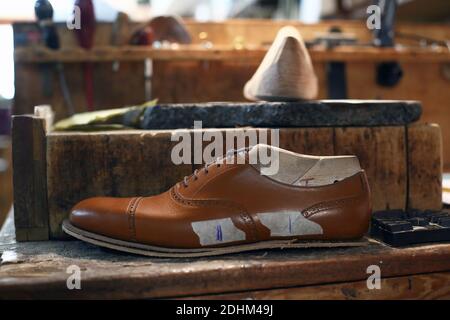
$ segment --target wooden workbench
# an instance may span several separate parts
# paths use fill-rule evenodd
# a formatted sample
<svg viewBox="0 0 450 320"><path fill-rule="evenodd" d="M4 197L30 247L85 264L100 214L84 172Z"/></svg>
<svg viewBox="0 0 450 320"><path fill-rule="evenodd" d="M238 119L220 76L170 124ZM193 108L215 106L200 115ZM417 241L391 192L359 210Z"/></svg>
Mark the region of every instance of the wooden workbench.
<svg viewBox="0 0 450 320"><path fill-rule="evenodd" d="M62 298L103 298L124 299L147 298L249 299L402 299L420 298L429 299L450 299L450 244L438 244L396 249L375 243L364 248L307 250L263 251L210 258L194 259L154 259L109 251L77 241L55 241L15 243L11 216L0 234L0 299L23 298L31 299ZM366 285L367 269L371 265L378 265L381 269L381 290L369 290ZM66 270L72 264L81 268L81 290L68 290L66 286L68 274Z"/></svg>

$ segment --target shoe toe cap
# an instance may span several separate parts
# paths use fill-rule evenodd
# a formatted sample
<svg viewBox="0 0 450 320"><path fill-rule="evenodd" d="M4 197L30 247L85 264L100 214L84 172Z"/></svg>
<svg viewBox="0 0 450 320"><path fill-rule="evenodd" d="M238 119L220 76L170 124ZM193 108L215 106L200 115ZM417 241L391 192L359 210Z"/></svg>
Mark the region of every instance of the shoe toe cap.
<svg viewBox="0 0 450 320"><path fill-rule="evenodd" d="M129 226L129 219L127 210L132 198L116 198L99 197L95 198L90 198L80 202L72 208L69 219L71 224L78 228L89 232L125 240L130 240L131 234Z"/></svg>

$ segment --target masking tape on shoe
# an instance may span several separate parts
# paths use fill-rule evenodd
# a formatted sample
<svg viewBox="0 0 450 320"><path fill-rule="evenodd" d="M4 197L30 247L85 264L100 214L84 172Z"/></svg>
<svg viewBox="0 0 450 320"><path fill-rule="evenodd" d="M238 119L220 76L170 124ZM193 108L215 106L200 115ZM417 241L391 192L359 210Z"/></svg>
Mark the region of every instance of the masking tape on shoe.
<svg viewBox="0 0 450 320"><path fill-rule="evenodd" d="M290 236L313 235L318 235L323 234L323 228L318 224L305 218L300 212L296 211L281 211L279 212L275 212L259 213L258 217L262 224L270 230L271 236Z"/></svg>
<svg viewBox="0 0 450 320"><path fill-rule="evenodd" d="M230 242L240 241L245 240L246 236L244 232L235 226L230 218L224 218L226 219L221 219L201 221L191 223L194 232L198 235L201 246L213 245Z"/></svg>

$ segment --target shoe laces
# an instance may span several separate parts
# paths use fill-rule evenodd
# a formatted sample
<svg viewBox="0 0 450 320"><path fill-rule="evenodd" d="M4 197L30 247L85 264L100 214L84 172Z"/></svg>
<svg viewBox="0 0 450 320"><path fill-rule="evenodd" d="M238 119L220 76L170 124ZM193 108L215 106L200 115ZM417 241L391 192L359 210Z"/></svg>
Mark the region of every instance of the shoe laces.
<svg viewBox="0 0 450 320"><path fill-rule="evenodd" d="M243 153L245 157L249 150L249 148L243 148L239 149L234 149L228 150L224 156L217 157L213 162L205 164L202 169L195 169L193 173L189 176L185 176L182 182L186 189L189 185L189 181L193 176L194 180L198 180L200 171L204 171L206 175L207 174L209 173L209 168L214 165L216 165L216 167L220 167L223 163L224 164L231 162L234 158L236 156L241 153Z"/></svg>

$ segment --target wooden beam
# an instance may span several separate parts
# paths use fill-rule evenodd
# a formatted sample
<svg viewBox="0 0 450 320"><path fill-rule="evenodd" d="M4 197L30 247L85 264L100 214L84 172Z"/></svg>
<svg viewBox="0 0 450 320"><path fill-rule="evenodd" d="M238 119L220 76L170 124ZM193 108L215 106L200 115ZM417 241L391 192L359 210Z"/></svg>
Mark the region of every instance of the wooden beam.
<svg viewBox="0 0 450 320"><path fill-rule="evenodd" d="M15 48L15 63L34 63L57 62L71 63L82 62L139 61L149 59L167 61L181 61L198 60L248 62L261 61L268 49L254 46L244 49L235 49L229 46L217 46L210 49L205 49L198 45L181 45L176 49L155 49L148 47L124 47L120 48L112 47L95 47L89 51L79 48L63 49L55 51L42 47ZM437 48L433 49L423 48L386 48L343 46L332 49L317 47L309 49L313 62L339 61L346 62L375 62L392 61L421 63L440 62L450 62L450 53L447 48Z"/></svg>
<svg viewBox="0 0 450 320"><path fill-rule="evenodd" d="M5 263L0 269L0 296L4 298L28 298L91 299L95 298L112 299L131 299L183 297L242 292L347 282L365 282L368 277L367 269L371 264L380 266L382 279L428 273L450 272L450 244L427 245L405 248L400 250L377 244L358 248L311 250L275 250L200 259L169 259L145 258L126 255L119 255L75 241L69 242L49 242L41 244L19 244L26 247L13 249L25 252L36 251L40 254L26 254L21 257L21 263ZM82 290L67 290L67 267L74 264L81 268L81 282ZM437 280L428 282L435 289ZM445 295L447 291L436 293L436 297ZM421 286L416 282L412 282L413 287L417 286ZM442 286L449 281L441 281Z"/></svg>
<svg viewBox="0 0 450 320"><path fill-rule="evenodd" d="M193 299L202 300L216 299L223 300L399 300L406 299L411 300L446 299L450 299L450 272L436 273L401 277L381 278L380 289L368 289L366 281L362 281L324 285L299 287L237 293L220 295L198 296Z"/></svg>
<svg viewBox="0 0 450 320"><path fill-rule="evenodd" d="M31 115L24 115L20 116L13 116L12 129L13 165L14 205L14 212L16 231L16 241L26 241L45 240L49 238L48 227L47 191L46 176L46 155L45 120Z"/></svg>
<svg viewBox="0 0 450 320"><path fill-rule="evenodd" d="M280 130L280 148L286 149L298 153L319 156L330 156L334 155L334 128L284 128Z"/></svg>
<svg viewBox="0 0 450 320"><path fill-rule="evenodd" d="M404 209L406 205L407 191L407 168L406 155L407 149L405 133L405 127L399 126L397 127L359 127L337 128L335 130L334 146L336 155L357 155L360 161L362 168L366 170L372 194L373 211L392 209Z"/></svg>
<svg viewBox="0 0 450 320"><path fill-rule="evenodd" d="M407 127L408 143L408 190L408 208L427 210L442 210L442 189L443 155L443 150L441 130L439 126L434 124L415 124Z"/></svg>

